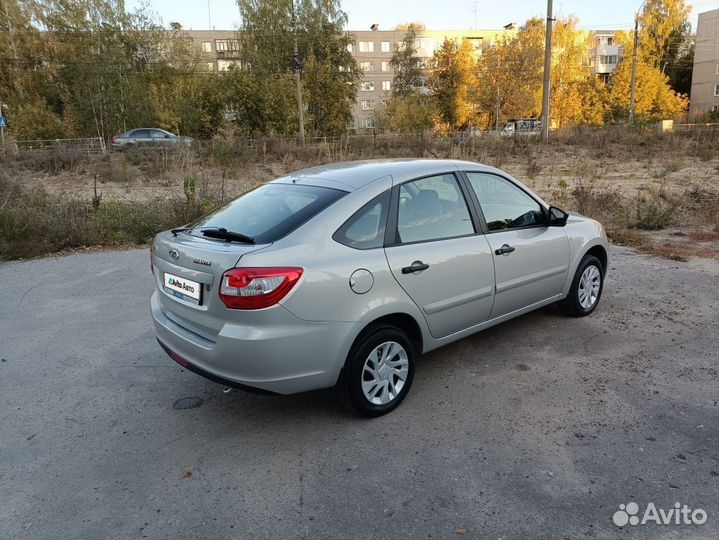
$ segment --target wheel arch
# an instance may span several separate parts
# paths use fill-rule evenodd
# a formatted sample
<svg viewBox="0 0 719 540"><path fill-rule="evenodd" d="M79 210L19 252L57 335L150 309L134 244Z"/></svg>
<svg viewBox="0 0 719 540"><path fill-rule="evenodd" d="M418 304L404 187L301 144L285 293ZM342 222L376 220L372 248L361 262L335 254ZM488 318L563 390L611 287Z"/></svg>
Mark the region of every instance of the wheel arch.
<svg viewBox="0 0 719 540"><path fill-rule="evenodd" d="M351 340L349 344L346 348L346 354L342 364L341 370L338 374L338 381L342 381L342 376L348 361L360 340L364 338L373 327L384 325L394 326L405 332L414 346L417 354L422 354L426 338L423 332L423 328L416 317L406 312L397 311L380 315L368 320Z"/></svg>
<svg viewBox="0 0 719 540"><path fill-rule="evenodd" d="M586 252L580 259L587 255L593 255L599 260L602 265L602 270L606 275L608 260L608 255L606 249L601 245L597 244L589 248Z"/></svg>

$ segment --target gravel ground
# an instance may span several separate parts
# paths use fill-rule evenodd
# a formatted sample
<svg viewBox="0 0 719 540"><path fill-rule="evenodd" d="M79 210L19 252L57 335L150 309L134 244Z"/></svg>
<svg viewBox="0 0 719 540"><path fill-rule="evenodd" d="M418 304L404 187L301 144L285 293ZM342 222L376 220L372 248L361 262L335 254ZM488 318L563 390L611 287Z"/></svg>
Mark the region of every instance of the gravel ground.
<svg viewBox="0 0 719 540"><path fill-rule="evenodd" d="M392 414L375 420L360 419L337 405L328 390L283 398L222 391L221 387L185 371L165 356L154 340L147 303L152 287L147 250L105 252L0 264L3 295L0 310L0 538L315 538L382 539L419 538L717 538L719 534L719 362L719 278L715 266L678 263L639 255L627 248L612 248L612 265L601 305L591 317L568 320L552 306L428 354L421 360L409 398ZM707 512L705 524L615 526L611 516L630 501L638 503L640 518L650 502L667 511L677 502Z"/></svg>

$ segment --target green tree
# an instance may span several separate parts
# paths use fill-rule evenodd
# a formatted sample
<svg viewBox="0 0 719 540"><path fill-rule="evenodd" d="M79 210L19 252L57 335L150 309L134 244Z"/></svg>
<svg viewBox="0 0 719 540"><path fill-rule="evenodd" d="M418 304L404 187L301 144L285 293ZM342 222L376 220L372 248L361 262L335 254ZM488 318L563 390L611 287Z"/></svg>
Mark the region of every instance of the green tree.
<svg viewBox="0 0 719 540"><path fill-rule="evenodd" d="M404 96L394 96L388 100L386 108L378 112L377 117L377 123L378 127L388 129L392 131L407 133L423 131L433 128L434 124L433 104L430 96L418 93L412 93Z"/></svg>
<svg viewBox="0 0 719 540"><path fill-rule="evenodd" d="M294 98L294 81L286 77L257 76L234 67L221 75L217 85L221 89L218 95L226 105L226 113L239 133L249 136L257 136L271 134L289 135L297 130L297 113Z"/></svg>
<svg viewBox="0 0 719 540"><path fill-rule="evenodd" d="M297 61L303 71L304 85L304 97L308 114L308 127L318 133L337 134L346 128L356 96L359 73L356 62L347 49L352 39L343 29L347 19L337 0L237 0L242 17L241 52L244 61L250 65L252 73L259 78L266 78L265 84L277 83L278 87L285 88L279 81L292 75L294 64L294 43L296 39L298 52ZM327 99L336 100L327 104Z"/></svg>
<svg viewBox="0 0 719 540"><path fill-rule="evenodd" d="M423 75L420 65L420 59L416 56L417 50L415 46L415 42L418 34L424 27L418 23L407 23L409 24L399 26L397 30L405 32L402 41L395 45L390 64L394 72L394 76L392 84L392 95L395 97L404 97L417 92L422 83Z"/></svg>

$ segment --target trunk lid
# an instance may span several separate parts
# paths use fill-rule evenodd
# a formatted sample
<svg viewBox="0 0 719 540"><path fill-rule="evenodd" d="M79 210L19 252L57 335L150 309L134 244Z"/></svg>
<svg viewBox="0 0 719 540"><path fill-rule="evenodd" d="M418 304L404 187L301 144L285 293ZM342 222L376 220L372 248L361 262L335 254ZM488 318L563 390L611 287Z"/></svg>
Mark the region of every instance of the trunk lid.
<svg viewBox="0 0 719 540"><path fill-rule="evenodd" d="M224 324L227 317L227 309L219 298L218 290L223 273L228 270L237 266L239 259L244 255L264 248L272 244L246 244L206 238L181 232L174 236L169 231L157 235L154 241L152 250L155 280L161 306L165 315L175 323L209 340L214 340ZM193 295L199 296L199 300L193 299Z"/></svg>

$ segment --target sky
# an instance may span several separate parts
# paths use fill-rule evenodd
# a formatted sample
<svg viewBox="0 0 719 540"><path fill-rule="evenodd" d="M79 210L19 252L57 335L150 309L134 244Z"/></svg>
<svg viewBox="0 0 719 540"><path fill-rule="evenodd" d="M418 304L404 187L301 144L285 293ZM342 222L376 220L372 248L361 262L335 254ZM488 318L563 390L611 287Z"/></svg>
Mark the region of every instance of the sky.
<svg viewBox="0 0 719 540"><path fill-rule="evenodd" d="M342 5L349 18L347 29L354 30L369 29L370 24L377 23L381 29L392 29L398 24L412 21L423 22L428 29L498 28L512 22L521 24L532 16L546 16L546 0L343 0ZM164 23L179 22L183 27L198 30L207 29L211 26L218 30L235 29L240 25L239 12L235 0L126 0L127 9L133 9L143 4L158 15ZM603 29L631 28L633 22L633 12L641 5L641 0L554 0L555 16L576 15L580 20L580 28ZM719 0L691 0L687 3L692 6L691 21L695 29L697 13L719 8Z"/></svg>

